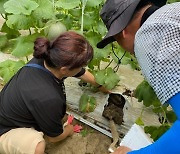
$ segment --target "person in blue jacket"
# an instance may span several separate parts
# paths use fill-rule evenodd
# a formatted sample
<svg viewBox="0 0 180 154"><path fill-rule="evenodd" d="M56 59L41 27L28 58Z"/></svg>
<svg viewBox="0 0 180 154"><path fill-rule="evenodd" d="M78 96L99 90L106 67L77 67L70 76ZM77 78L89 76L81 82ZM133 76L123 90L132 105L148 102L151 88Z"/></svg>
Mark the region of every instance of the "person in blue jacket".
<svg viewBox="0 0 180 154"><path fill-rule="evenodd" d="M180 2L165 5L166 1L130 0L107 0L101 11L101 17L106 26L108 30L107 34L102 41L97 44L97 48L102 48L113 41L117 41L119 45L123 47L127 51L134 53L141 67L142 72L146 79L152 87L157 95L162 104L169 103L174 111L177 117L177 119L169 130L164 134L154 143L146 147L139 150L133 151L127 147L120 147L113 153L116 154L180 154Z"/></svg>

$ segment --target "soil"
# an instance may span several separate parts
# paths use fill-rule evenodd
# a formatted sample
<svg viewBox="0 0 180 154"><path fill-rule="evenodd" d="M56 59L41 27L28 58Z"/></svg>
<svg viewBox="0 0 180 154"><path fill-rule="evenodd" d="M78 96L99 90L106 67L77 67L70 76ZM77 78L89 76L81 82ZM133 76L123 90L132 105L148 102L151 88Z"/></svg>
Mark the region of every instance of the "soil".
<svg viewBox="0 0 180 154"><path fill-rule="evenodd" d="M83 124L78 121L74 120L76 121L72 124L76 124L75 123L82 125L83 127L83 131L82 129L81 133L76 133L72 135L74 136L69 137L61 142L55 143L48 143L48 141L47 140L46 150L46 154L109 154L108 149L112 141L110 140L112 139L95 130L86 125Z"/></svg>
<svg viewBox="0 0 180 154"><path fill-rule="evenodd" d="M124 113L123 112L123 108L125 104L125 99L122 95L113 93L112 92L109 96L108 100L108 104L104 106L104 110L102 115L106 118L110 120L110 119L114 120L115 123L121 125L123 121L123 117Z"/></svg>

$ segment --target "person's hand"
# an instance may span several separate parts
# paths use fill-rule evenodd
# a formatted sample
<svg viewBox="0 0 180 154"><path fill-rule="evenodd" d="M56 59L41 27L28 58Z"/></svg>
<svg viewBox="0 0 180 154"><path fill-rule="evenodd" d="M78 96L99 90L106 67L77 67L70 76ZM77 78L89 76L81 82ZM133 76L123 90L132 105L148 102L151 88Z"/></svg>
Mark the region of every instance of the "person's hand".
<svg viewBox="0 0 180 154"><path fill-rule="evenodd" d="M110 154L127 154L127 152L133 151L129 148L124 146L122 146L118 147L113 153Z"/></svg>
<svg viewBox="0 0 180 154"><path fill-rule="evenodd" d="M74 126L70 124L67 124L64 129L67 133L69 135L67 136L72 136L74 132Z"/></svg>

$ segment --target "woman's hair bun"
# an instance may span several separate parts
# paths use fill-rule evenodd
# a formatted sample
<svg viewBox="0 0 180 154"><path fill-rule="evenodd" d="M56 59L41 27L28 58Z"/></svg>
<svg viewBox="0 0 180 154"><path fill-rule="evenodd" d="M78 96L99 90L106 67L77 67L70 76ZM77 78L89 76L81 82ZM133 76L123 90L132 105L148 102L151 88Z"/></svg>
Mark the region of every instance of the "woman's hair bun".
<svg viewBox="0 0 180 154"><path fill-rule="evenodd" d="M34 43L34 51L33 55L35 58L42 59L46 59L49 55L50 41L48 39L44 38L37 38Z"/></svg>

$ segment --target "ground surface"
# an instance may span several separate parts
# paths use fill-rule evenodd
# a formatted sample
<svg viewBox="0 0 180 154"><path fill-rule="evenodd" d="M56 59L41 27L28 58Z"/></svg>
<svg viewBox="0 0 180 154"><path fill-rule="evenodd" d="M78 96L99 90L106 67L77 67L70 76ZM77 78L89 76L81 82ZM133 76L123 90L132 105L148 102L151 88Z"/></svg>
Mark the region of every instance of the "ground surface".
<svg viewBox="0 0 180 154"><path fill-rule="evenodd" d="M91 128L85 125L82 125L84 130L83 132L85 133L76 133L72 136L61 142L53 144L52 143L48 143L46 149L46 153L51 154L108 154L108 148L111 143L111 139L110 138Z"/></svg>

